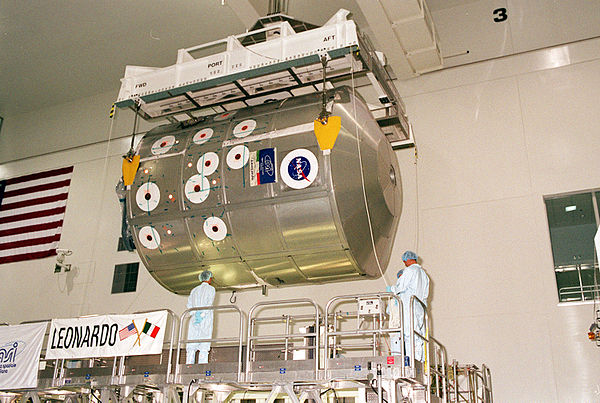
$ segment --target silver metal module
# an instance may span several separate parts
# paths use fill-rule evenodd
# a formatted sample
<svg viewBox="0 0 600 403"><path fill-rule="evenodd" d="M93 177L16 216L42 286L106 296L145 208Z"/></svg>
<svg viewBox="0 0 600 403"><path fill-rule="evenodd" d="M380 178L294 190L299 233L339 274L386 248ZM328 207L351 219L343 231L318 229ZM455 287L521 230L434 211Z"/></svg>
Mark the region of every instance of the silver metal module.
<svg viewBox="0 0 600 403"><path fill-rule="evenodd" d="M194 123L186 122L161 126L149 131L140 144L141 163L136 178L127 195L128 220L133 230L138 253L151 274L166 288L176 293L187 293L196 285L198 272L209 268L214 274L214 284L217 289L235 289L265 285L280 286L379 277L388 264L402 206L401 180L397 160L388 141L363 100L346 86L329 91L328 96L334 101L332 114L341 117L342 127L330 156L320 152L312 127L321 107L321 94L311 94L215 115Z"/></svg>

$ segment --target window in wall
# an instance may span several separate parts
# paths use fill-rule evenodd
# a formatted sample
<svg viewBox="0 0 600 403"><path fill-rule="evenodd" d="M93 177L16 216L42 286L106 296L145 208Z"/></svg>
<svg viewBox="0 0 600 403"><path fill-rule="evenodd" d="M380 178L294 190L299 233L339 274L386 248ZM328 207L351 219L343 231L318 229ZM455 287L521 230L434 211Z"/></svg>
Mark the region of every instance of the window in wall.
<svg viewBox="0 0 600 403"><path fill-rule="evenodd" d="M598 207L600 200L600 192L589 191L575 194L551 196L545 198L552 249L559 302L563 302L593 300L599 290L597 284L600 280L600 274L598 270L598 263L595 258L594 237L600 222L598 211Z"/></svg>
<svg viewBox="0 0 600 403"><path fill-rule="evenodd" d="M112 285L112 294L119 293L132 292L136 291L138 274L139 268L139 263L131 263L127 264L120 264L115 266Z"/></svg>

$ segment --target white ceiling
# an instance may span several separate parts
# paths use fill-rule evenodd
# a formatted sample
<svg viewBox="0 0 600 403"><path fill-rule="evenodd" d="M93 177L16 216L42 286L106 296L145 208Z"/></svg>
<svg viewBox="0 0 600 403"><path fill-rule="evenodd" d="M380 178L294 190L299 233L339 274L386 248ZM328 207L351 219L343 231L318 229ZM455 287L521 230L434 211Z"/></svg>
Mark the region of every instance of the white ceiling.
<svg viewBox="0 0 600 403"><path fill-rule="evenodd" d="M109 91L117 92L126 65L166 66L175 63L177 49L201 44L245 31L254 18L239 14L243 7L252 6L261 16L266 12L268 0L225 0L222 6L222 0L42 0L1 0L0 8L0 116L6 116ZM558 44L600 36L600 0L427 0L439 37L444 63L447 67ZM319 25L324 23L340 8L347 8L363 31L369 32L368 23L357 5L357 0L289 0L288 14L298 19ZM505 21L495 22L493 11L503 7L508 17Z"/></svg>

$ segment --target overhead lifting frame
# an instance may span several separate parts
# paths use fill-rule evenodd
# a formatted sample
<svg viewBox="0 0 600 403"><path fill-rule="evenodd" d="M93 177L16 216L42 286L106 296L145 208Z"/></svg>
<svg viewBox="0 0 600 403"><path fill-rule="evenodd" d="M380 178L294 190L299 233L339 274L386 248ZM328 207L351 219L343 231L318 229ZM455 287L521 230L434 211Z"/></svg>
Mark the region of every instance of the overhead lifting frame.
<svg viewBox="0 0 600 403"><path fill-rule="evenodd" d="M304 31L296 32L290 23L293 19L283 15L264 17L280 22L270 22L266 27L205 44L179 50L176 64L163 68L127 66L116 104L118 108L131 108L147 120L166 118L172 121L181 121L301 95L322 90L322 70L321 57L326 55L328 85L334 86L340 83L372 87L377 97L377 105L371 105L372 112L392 145L401 146L411 139L411 131L403 103L385 66L384 55L375 51L371 42L365 34L360 32L353 21L347 19L349 11L339 10L324 26L310 29L302 25L295 24L296 28L303 27ZM225 47L224 51L214 53L216 49Z"/></svg>

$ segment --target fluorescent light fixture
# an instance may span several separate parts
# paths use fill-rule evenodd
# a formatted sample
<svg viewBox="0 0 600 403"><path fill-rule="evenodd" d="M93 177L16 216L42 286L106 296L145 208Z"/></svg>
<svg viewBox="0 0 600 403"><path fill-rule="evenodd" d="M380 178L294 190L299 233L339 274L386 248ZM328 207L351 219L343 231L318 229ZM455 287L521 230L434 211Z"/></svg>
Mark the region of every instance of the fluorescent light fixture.
<svg viewBox="0 0 600 403"><path fill-rule="evenodd" d="M577 208L577 206L575 205L569 205L571 206L566 206L565 208L565 212L575 211Z"/></svg>

